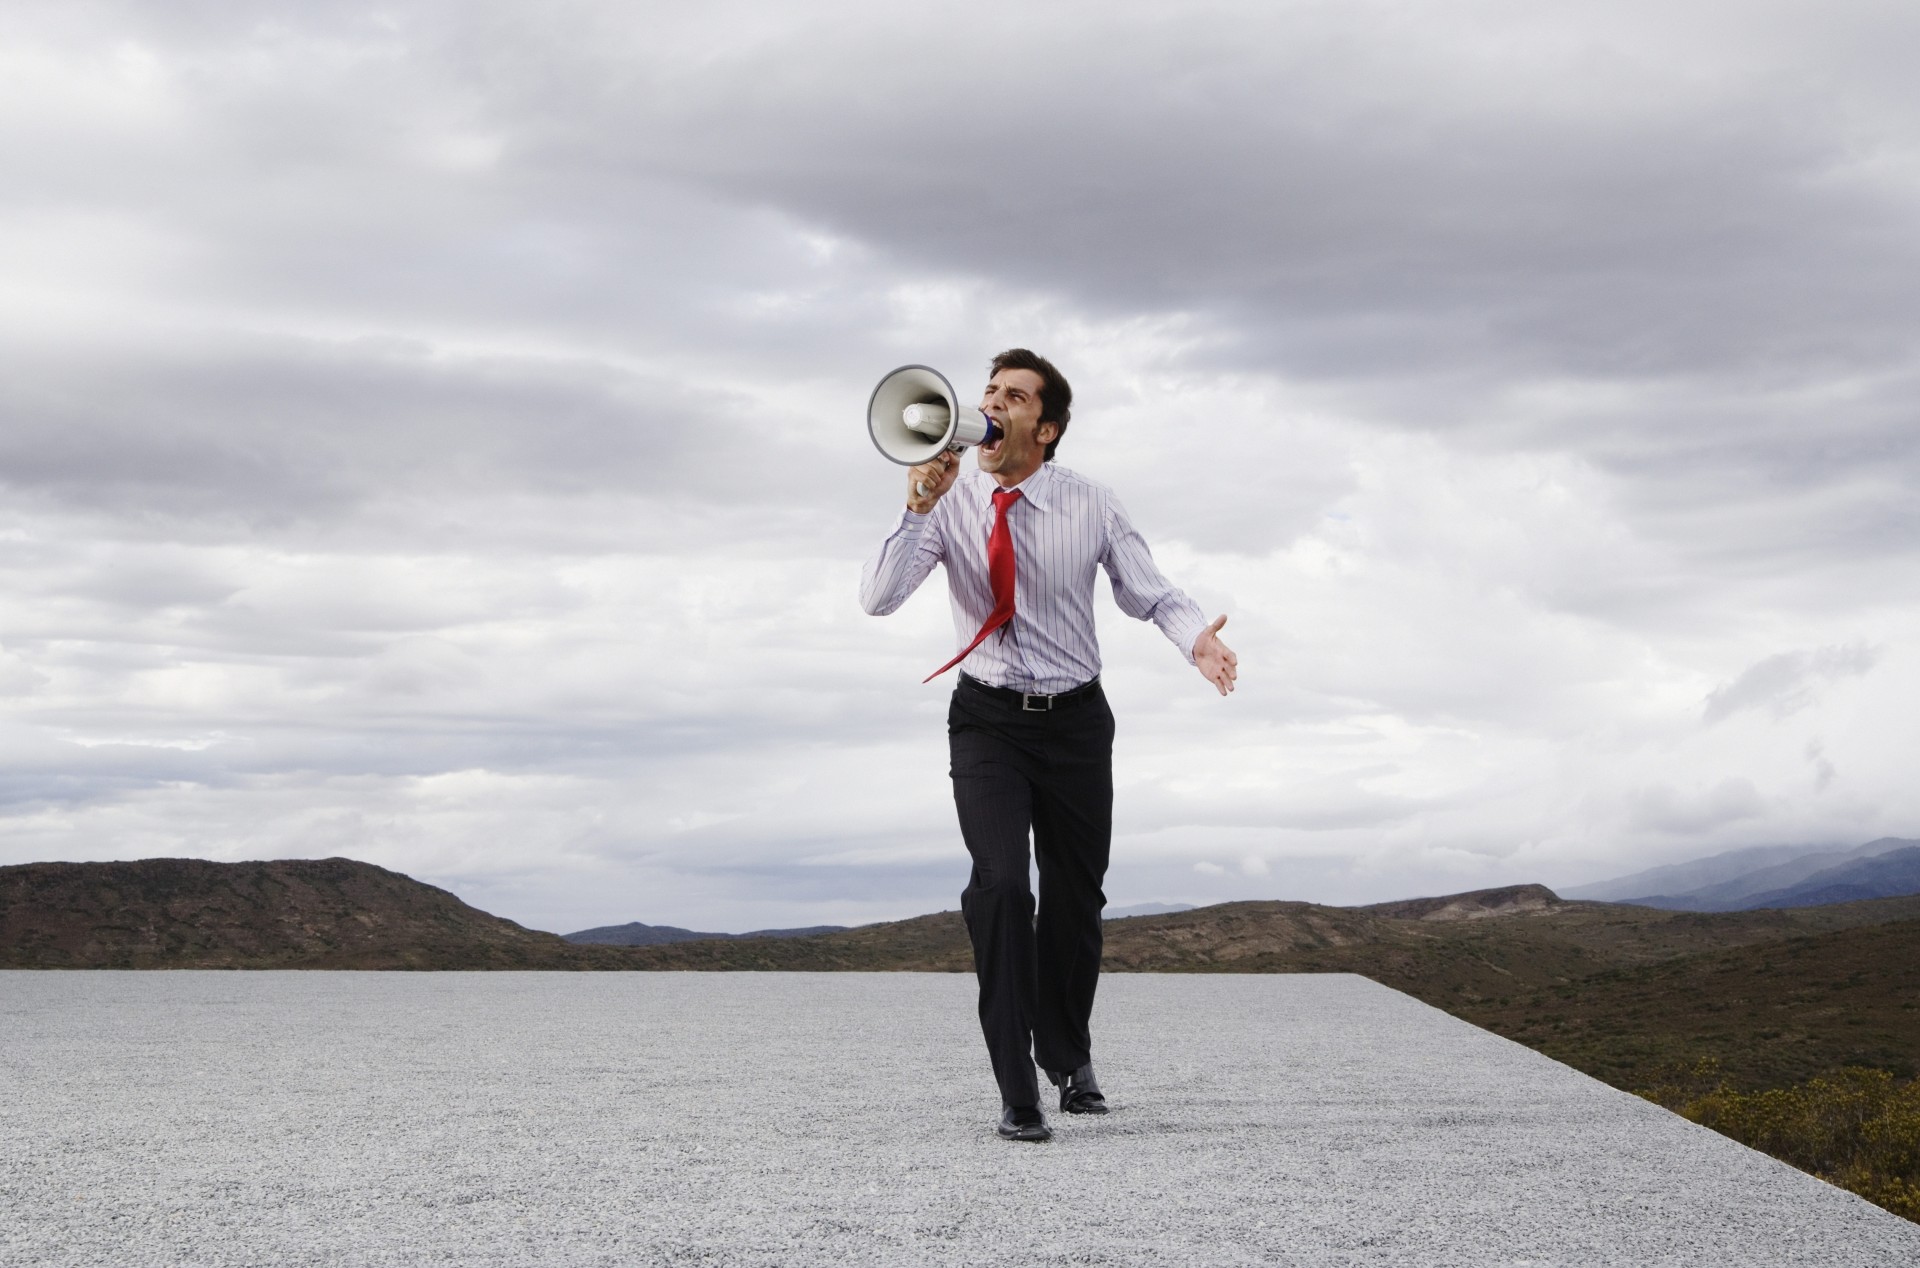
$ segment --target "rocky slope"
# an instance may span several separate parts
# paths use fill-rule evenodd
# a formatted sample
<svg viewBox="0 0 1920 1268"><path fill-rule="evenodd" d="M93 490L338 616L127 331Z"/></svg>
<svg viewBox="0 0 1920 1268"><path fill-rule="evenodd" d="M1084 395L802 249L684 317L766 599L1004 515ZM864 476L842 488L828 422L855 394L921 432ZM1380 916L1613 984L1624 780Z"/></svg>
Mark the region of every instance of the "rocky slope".
<svg viewBox="0 0 1920 1268"><path fill-rule="evenodd" d="M534 931L470 907L450 893L371 864L337 858L230 863L183 859L88 863L34 863L0 868L0 968L236 968L431 969L552 968L617 967L617 953L571 946L553 934Z"/></svg>

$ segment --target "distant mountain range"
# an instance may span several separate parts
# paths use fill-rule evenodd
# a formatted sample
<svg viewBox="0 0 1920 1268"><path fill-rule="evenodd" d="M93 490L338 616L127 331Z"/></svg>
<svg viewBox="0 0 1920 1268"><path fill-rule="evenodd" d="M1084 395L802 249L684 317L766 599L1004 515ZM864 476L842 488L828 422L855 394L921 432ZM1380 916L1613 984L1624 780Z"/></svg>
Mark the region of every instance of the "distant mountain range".
<svg viewBox="0 0 1920 1268"><path fill-rule="evenodd" d="M844 931L847 926L827 925L788 929L764 930L738 934L694 931L672 926L655 926L635 921L621 925L599 927L562 935L565 941L575 944L619 946L651 946L690 941L767 938L792 938Z"/></svg>
<svg viewBox="0 0 1920 1268"><path fill-rule="evenodd" d="M1103 920L1125 919L1140 916L1160 915L1195 910L1194 904L1175 903L1145 902L1122 907L1106 909L1103 913Z"/></svg>
<svg viewBox="0 0 1920 1268"><path fill-rule="evenodd" d="M847 931L848 926L828 925L734 933L695 931L673 926L651 925L636 921L620 925L599 927L561 935L567 942L580 945L645 946L666 945L690 941L804 937ZM1147 902L1105 910L1103 919L1112 920L1193 910L1193 904Z"/></svg>
<svg viewBox="0 0 1920 1268"><path fill-rule="evenodd" d="M0 968L525 969L631 969L692 967L871 968L934 967L966 972L972 961L958 912L850 929L828 926L733 935L633 923L560 936L524 927L469 906L451 893L378 866L345 858L232 862L164 858L117 862L53 862L0 866ZM1537 913L1558 902L1543 886L1523 886L1359 910L1280 904L1289 910L1320 912L1358 931L1409 921L1451 921L1487 915ZM1169 904L1143 904L1110 912L1112 946L1154 937L1155 922L1201 917L1210 911ZM648 956L685 950L693 960L657 963Z"/></svg>
<svg viewBox="0 0 1920 1268"><path fill-rule="evenodd" d="M102 863L43 863L0 867L0 968L638 969L971 970L972 961L962 918L952 912L849 929L820 927L729 935L634 923L558 937L477 910L445 891L371 864L337 858L234 863L172 858ZM1543 886L1528 885L1346 908L1291 902L1238 903L1130 916L1110 913L1105 960L1117 970L1359 971L1410 990L1432 977L1481 990L1477 975L1515 973L1489 950L1531 942L1557 928L1658 928L1673 952L1790 935L1802 918L1744 908L1805 908L1821 929L1854 920L1862 898L1920 890L1920 843L1888 839L1840 856L1821 854L1824 869L1785 859L1720 882L1714 893L1647 897L1637 908L1564 900ZM1527 965L1529 974L1558 962L1561 977L1584 976L1614 956L1564 961L1557 951ZM1462 957L1474 927L1495 931L1487 950ZM1710 900L1728 906L1707 925L1691 914ZM1920 904L1918 897L1882 901Z"/></svg>
<svg viewBox="0 0 1920 1268"><path fill-rule="evenodd" d="M1920 893L1920 839L1882 838L1850 850L1779 846L1750 848L1653 869L1610 881L1564 890L1565 897L1689 911L1721 912L1814 906Z"/></svg>

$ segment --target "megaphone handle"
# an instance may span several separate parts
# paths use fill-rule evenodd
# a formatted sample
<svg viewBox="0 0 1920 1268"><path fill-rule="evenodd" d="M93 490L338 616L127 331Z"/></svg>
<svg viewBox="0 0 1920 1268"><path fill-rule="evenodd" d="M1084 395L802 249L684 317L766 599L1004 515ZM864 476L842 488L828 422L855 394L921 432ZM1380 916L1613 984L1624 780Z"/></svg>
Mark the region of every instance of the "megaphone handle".
<svg viewBox="0 0 1920 1268"><path fill-rule="evenodd" d="M915 486L916 496L923 498L927 496L928 491L923 482L916 481Z"/></svg>

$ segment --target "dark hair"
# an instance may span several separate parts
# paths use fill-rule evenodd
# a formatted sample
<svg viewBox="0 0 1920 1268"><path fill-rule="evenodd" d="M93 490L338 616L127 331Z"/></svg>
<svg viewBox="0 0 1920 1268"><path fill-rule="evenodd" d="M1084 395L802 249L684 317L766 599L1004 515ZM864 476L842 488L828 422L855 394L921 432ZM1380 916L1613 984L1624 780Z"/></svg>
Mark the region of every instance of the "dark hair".
<svg viewBox="0 0 1920 1268"><path fill-rule="evenodd" d="M1056 423L1057 436L1046 446L1044 460L1051 461L1070 421L1071 415L1072 390L1066 379L1050 361L1025 348L1012 348L992 358L991 371L994 375L1005 370L1026 370L1036 373L1042 380L1040 395L1041 413L1038 421Z"/></svg>

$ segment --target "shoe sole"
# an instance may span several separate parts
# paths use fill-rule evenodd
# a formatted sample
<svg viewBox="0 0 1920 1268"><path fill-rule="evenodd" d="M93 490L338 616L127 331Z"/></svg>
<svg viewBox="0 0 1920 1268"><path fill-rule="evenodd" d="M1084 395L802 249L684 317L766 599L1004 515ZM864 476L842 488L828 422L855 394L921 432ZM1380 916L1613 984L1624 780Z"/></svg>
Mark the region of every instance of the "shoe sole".
<svg viewBox="0 0 1920 1268"><path fill-rule="evenodd" d="M1009 1131L996 1128L997 1134L1002 1138L1010 1141L1039 1143L1050 1140L1052 1136L1051 1128L1042 1126L1037 1128L1026 1128Z"/></svg>

